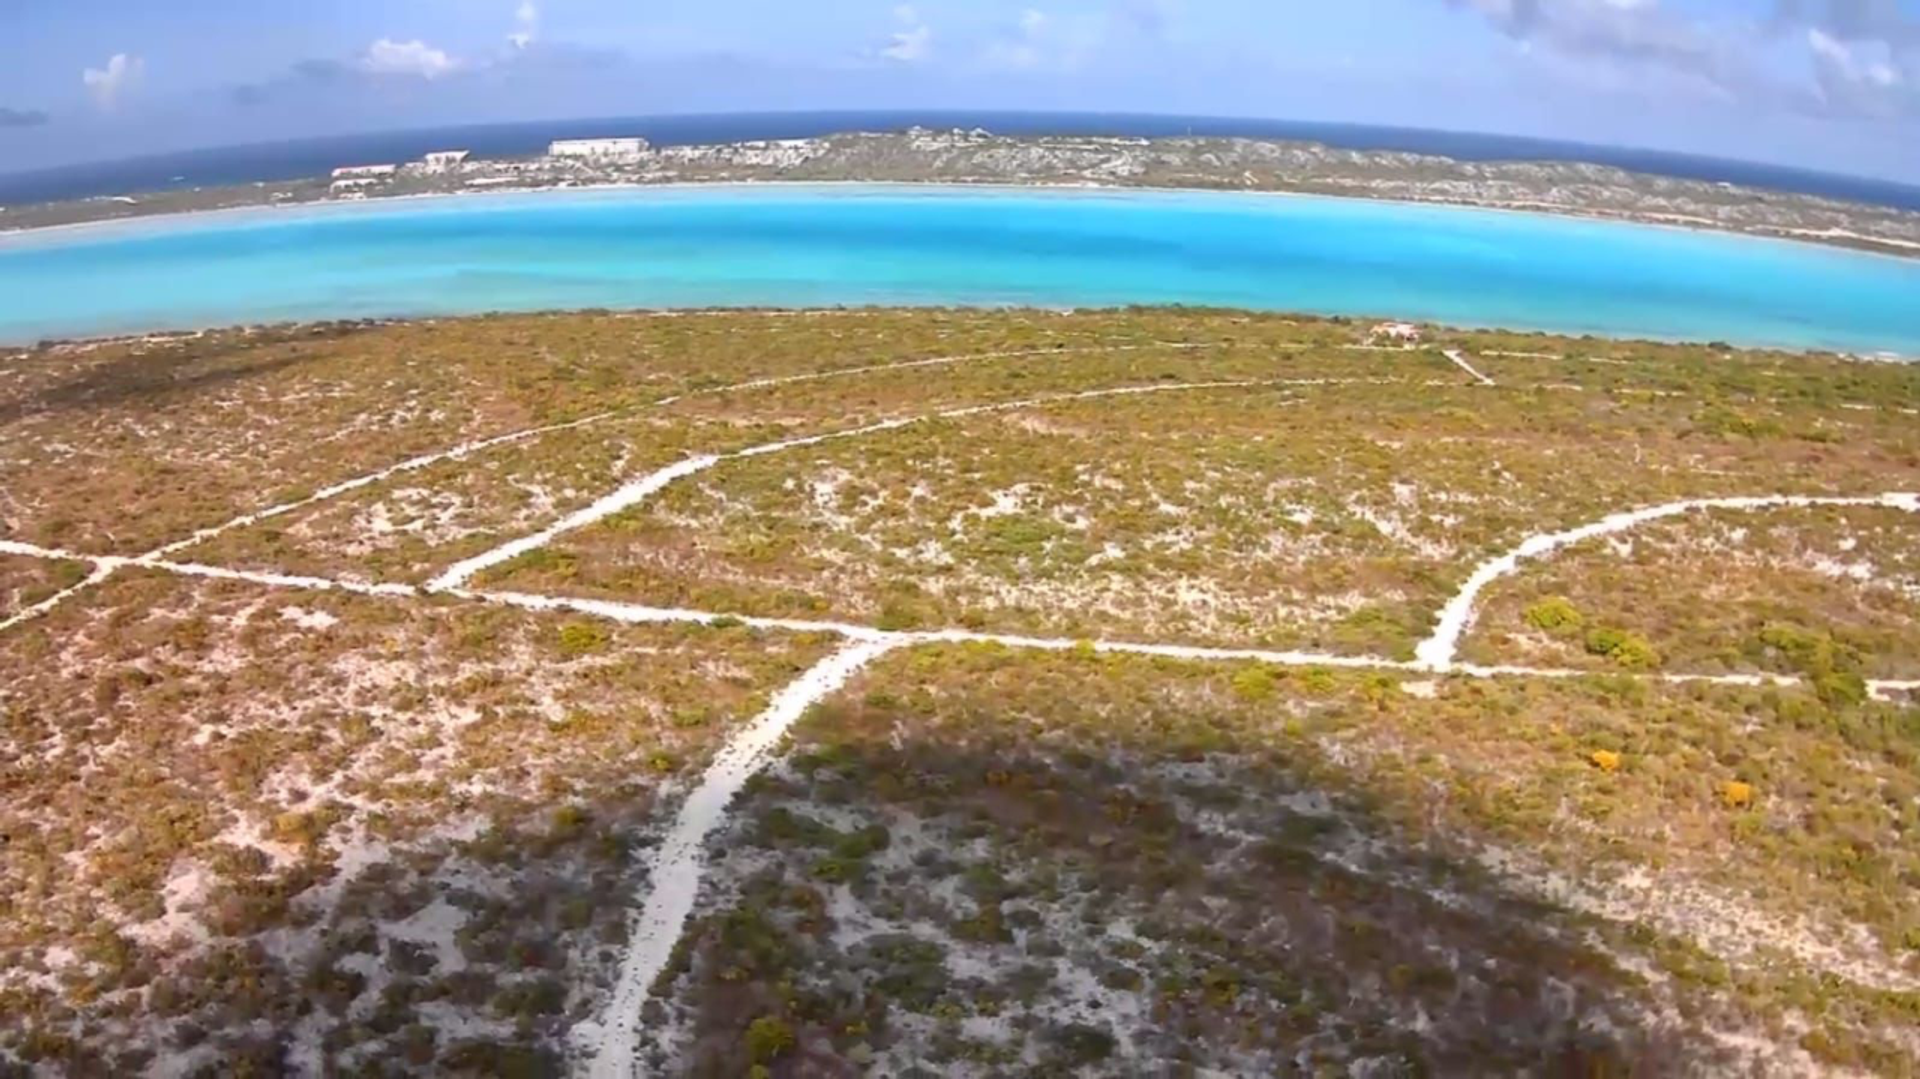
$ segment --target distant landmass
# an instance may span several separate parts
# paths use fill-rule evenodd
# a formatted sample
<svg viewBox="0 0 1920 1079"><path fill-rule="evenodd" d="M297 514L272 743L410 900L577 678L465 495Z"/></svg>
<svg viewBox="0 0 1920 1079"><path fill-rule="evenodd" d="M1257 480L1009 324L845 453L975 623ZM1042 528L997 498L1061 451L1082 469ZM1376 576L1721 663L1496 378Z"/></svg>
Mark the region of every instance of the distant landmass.
<svg viewBox="0 0 1920 1079"><path fill-rule="evenodd" d="M1727 231L1920 257L1920 211L1843 199L1639 172L1584 162L1464 160L1414 152L1341 148L1321 142L1211 136L998 135L977 127L675 145L653 144L638 136L554 141L543 153L479 155L450 141L404 160L336 154L295 180L265 180L0 206L0 233L71 224L211 211L444 195L685 184L858 183L1282 192L1537 212Z"/></svg>
<svg viewBox="0 0 1920 1079"><path fill-rule="evenodd" d="M1092 135L1158 138L1184 135L1315 142L1339 149L1415 153L1471 162L1542 161L1600 164L1645 174L1771 190L1920 211L1920 187L1859 177L1648 150L1506 136L1378 126L1235 118L1081 113L1020 113L923 110L737 114L589 119L428 129L211 149L0 175L0 206L313 177L346 163L412 160L434 150L458 147L487 158L538 154L556 139L641 136L658 146L684 146L772 139L814 138L847 131L898 132L914 127L981 129L1005 136Z"/></svg>

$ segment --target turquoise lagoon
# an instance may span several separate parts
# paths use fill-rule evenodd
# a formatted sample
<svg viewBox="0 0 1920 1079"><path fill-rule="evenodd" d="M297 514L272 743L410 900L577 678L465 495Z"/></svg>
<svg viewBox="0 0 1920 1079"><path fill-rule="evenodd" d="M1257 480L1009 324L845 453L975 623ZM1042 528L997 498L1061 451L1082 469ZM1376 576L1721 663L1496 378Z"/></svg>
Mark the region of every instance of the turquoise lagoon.
<svg viewBox="0 0 1920 1079"><path fill-rule="evenodd" d="M742 185L450 197L207 214L19 233L0 238L0 342L290 320L561 309L867 305L1094 306L1173 303L1442 321L1453 324L1920 355L1920 261L1714 233L1539 215L1330 198L1187 192L1113 192L849 185Z"/></svg>

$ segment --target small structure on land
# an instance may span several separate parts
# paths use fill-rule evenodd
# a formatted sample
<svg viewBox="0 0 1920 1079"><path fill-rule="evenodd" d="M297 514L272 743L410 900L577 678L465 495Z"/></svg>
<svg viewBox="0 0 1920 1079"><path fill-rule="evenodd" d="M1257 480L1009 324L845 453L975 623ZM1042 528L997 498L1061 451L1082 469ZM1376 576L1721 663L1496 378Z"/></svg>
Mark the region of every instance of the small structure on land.
<svg viewBox="0 0 1920 1079"><path fill-rule="evenodd" d="M331 178L336 181L347 179L374 179L391 177L397 173L399 166L391 164L380 164L378 165L365 165L347 166L334 169L331 174Z"/></svg>
<svg viewBox="0 0 1920 1079"><path fill-rule="evenodd" d="M1386 322L1374 326L1370 332L1371 339L1375 342L1386 342L1407 345L1418 344L1423 336L1419 326L1404 322Z"/></svg>
<svg viewBox="0 0 1920 1079"><path fill-rule="evenodd" d="M548 152L549 157L589 160L594 161L629 161L638 160L650 146L644 138L626 138L558 140L551 143Z"/></svg>
<svg viewBox="0 0 1920 1079"><path fill-rule="evenodd" d="M426 171L435 172L446 171L464 163L470 155L470 151L462 149L428 152L420 162Z"/></svg>

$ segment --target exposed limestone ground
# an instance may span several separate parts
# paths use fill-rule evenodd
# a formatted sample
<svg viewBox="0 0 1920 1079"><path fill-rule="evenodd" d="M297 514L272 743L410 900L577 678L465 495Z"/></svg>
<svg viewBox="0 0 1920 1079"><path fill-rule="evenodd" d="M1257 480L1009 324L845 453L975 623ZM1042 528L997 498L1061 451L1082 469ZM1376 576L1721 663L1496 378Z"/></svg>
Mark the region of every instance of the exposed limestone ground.
<svg viewBox="0 0 1920 1079"><path fill-rule="evenodd" d="M0 1055L46 1073L431 1072L778 1074L1219 1071L1524 1068L1911 1072L1920 995L1920 715L1912 702L1920 387L1915 368L1708 348L1437 331L1405 349L1352 324L1201 311L546 316L237 331L16 351L0 362Z"/></svg>

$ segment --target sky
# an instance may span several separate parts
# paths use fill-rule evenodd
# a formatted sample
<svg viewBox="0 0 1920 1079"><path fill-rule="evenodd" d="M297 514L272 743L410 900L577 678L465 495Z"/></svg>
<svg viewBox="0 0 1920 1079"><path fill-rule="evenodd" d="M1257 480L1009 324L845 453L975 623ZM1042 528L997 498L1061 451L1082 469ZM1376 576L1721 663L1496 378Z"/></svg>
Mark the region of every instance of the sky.
<svg viewBox="0 0 1920 1079"><path fill-rule="evenodd" d="M440 125L736 111L934 109L1130 112L1365 123L1511 134L1697 153L1920 183L1920 0L334 0L0 0L0 172L201 147Z"/></svg>

